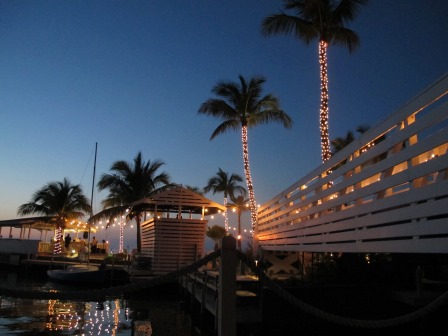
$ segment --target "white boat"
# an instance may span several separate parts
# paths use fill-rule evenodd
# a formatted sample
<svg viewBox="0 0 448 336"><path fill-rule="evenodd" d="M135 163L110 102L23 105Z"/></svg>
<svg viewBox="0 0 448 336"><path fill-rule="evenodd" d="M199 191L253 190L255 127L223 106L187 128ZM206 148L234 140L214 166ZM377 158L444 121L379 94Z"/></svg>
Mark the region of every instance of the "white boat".
<svg viewBox="0 0 448 336"><path fill-rule="evenodd" d="M47 271L47 275L51 280L67 282L78 283L104 283L106 279L107 272L106 264L101 263L101 266L92 265L89 263L90 259L90 244L89 242L88 249L87 260L87 264L79 264L71 265L64 269L56 269ZM95 154L93 175L92 188L91 208L93 208L93 195L95 179L96 162L97 150L97 142L95 148ZM89 232L88 241L90 242L90 225L89 228Z"/></svg>
<svg viewBox="0 0 448 336"><path fill-rule="evenodd" d="M71 265L64 269L60 269L48 270L47 273L48 277L52 280L65 282L82 283L104 283L107 278L108 269L104 268L93 265L85 264L77 264L75 265Z"/></svg>

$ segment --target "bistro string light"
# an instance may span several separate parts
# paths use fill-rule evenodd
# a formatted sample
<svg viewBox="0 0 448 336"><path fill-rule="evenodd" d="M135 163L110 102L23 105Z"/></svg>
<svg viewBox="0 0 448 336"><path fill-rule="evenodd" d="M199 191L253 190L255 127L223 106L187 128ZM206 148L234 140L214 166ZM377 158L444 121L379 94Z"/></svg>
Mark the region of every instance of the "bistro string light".
<svg viewBox="0 0 448 336"><path fill-rule="evenodd" d="M227 232L229 232L229 225L227 209L227 199L225 196L224 201L224 205L226 208L225 212L224 213L224 224L226 225L224 225L226 233Z"/></svg>

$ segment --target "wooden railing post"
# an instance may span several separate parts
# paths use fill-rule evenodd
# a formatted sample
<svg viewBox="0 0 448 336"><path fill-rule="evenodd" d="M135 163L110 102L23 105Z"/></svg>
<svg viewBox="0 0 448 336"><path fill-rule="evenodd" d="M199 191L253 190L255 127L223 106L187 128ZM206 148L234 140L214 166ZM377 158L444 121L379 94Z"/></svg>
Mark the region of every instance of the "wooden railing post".
<svg viewBox="0 0 448 336"><path fill-rule="evenodd" d="M227 236L222 238L221 251L221 261L219 264L219 277L218 300L219 304L217 317L218 321L218 336L236 336L236 239L231 236Z"/></svg>

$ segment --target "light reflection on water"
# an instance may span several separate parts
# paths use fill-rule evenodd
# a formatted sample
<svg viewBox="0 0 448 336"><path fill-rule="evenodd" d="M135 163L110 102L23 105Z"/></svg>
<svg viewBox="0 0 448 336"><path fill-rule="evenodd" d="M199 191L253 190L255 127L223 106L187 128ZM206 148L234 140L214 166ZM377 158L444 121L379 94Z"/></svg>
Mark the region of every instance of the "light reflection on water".
<svg viewBox="0 0 448 336"><path fill-rule="evenodd" d="M177 300L151 298L144 295L139 298L125 299L113 298L103 302L91 302L56 300L41 300L5 297L0 296L0 335L42 336L47 335L112 335L121 336L132 335L132 326L134 322L141 330L145 330L144 335L152 335L152 329L157 330L157 335L169 335L190 336L191 332L186 315L181 309ZM40 279L30 279L22 278L16 273L1 273L0 278L0 286L23 288L35 291L64 290L82 290L83 288L74 288L73 286L50 282L45 277Z"/></svg>
<svg viewBox="0 0 448 336"><path fill-rule="evenodd" d="M103 309L98 309L98 303L94 302L82 302L51 300L40 300L0 297L0 335L44 335L48 334L55 335L131 335L131 321L129 317L129 310L125 306L125 301L115 300L107 301L100 304L104 305Z"/></svg>

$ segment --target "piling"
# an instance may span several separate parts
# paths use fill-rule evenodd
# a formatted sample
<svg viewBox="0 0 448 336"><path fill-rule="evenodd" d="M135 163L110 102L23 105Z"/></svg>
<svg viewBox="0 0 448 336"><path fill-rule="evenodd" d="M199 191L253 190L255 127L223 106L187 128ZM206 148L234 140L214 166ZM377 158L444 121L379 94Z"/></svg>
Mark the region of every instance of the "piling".
<svg viewBox="0 0 448 336"><path fill-rule="evenodd" d="M221 261L219 264L219 278L218 291L219 303L217 316L218 322L218 336L236 336L236 299L235 295L236 291L236 239L231 236L227 236L221 239Z"/></svg>

